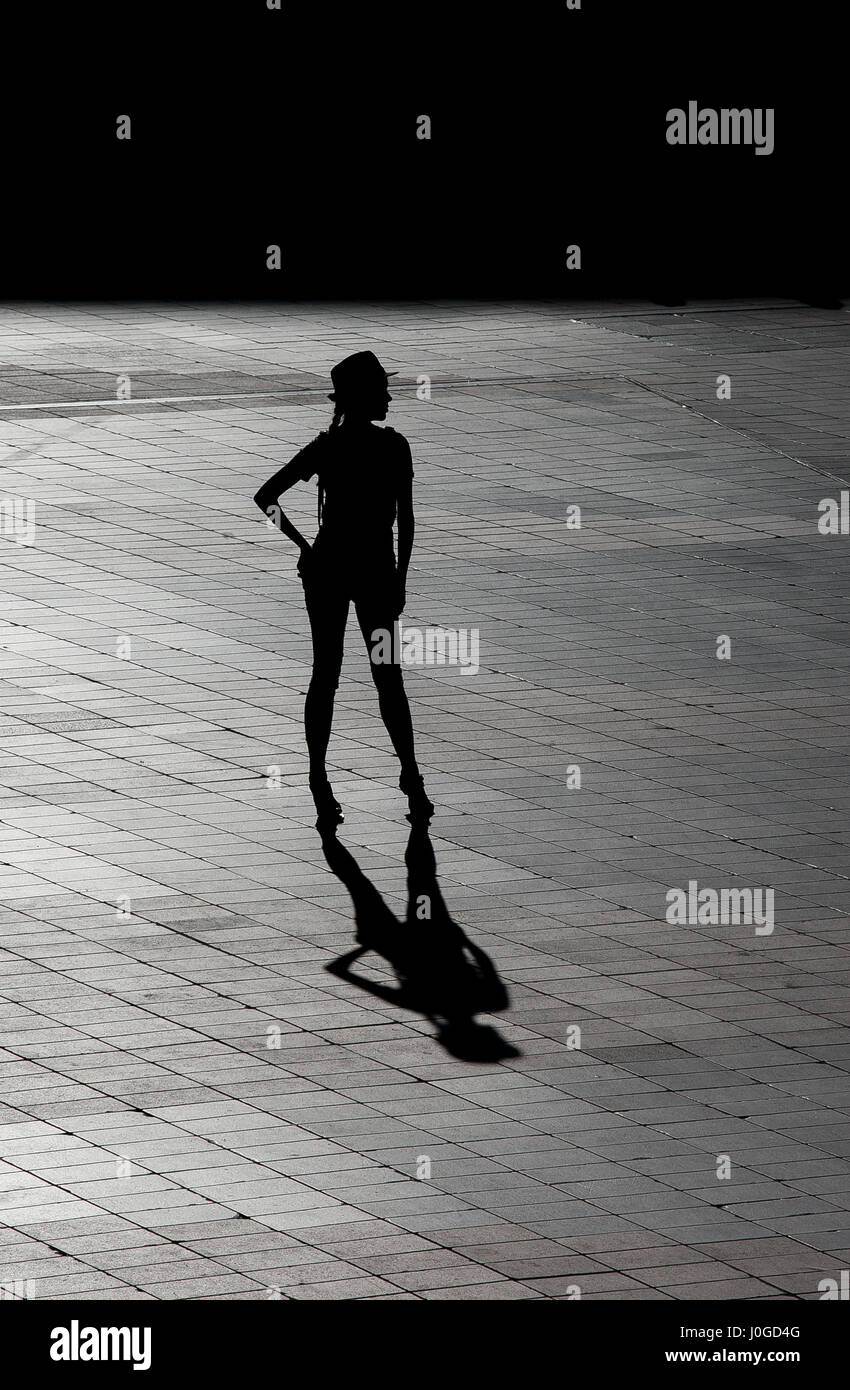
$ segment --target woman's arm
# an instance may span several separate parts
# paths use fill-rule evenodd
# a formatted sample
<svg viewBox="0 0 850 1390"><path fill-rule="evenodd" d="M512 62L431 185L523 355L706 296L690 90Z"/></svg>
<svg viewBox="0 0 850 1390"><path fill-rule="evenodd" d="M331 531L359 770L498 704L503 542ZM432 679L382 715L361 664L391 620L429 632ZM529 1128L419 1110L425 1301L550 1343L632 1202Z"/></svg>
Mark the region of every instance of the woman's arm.
<svg viewBox="0 0 850 1390"><path fill-rule="evenodd" d="M303 450L280 469L259 488L253 499L262 512L291 540L303 551L309 548L309 543L293 524L278 505L278 498L299 481L303 481L315 471L305 460L304 455L307 451Z"/></svg>
<svg viewBox="0 0 850 1390"><path fill-rule="evenodd" d="M412 473L405 477L399 492L397 504L397 574L396 617L400 616L406 603L406 579L413 546L415 527L412 490Z"/></svg>

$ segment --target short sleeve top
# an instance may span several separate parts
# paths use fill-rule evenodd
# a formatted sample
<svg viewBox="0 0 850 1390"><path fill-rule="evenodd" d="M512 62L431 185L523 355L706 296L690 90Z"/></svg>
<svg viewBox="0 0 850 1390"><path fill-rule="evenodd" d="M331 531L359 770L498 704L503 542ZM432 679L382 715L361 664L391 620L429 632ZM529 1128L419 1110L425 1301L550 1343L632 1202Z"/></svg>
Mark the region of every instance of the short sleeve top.
<svg viewBox="0 0 850 1390"><path fill-rule="evenodd" d="M407 440L392 428L370 425L359 428L341 426L338 430L320 434L297 454L290 465L296 477L306 480L317 476L320 500L320 536L324 545L356 550L367 557L372 546L379 551L392 550L392 532L399 501L409 490L413 474L411 451Z"/></svg>

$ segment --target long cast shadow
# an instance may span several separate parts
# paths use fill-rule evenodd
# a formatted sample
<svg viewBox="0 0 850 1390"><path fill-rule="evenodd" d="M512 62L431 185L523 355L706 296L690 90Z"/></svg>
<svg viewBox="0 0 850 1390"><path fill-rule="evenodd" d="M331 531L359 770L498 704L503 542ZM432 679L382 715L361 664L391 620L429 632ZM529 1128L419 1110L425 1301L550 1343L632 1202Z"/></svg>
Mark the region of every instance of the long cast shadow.
<svg viewBox="0 0 850 1390"><path fill-rule="evenodd" d="M509 1007L509 994L488 955L473 943L448 913L436 876L436 859L426 825L413 825L406 850L408 904L404 921L397 918L351 854L332 833L322 836L324 855L332 871L347 887L354 905L357 946L325 967L329 972L382 999L426 1016L435 1028L437 1041L453 1056L466 1061L493 1062L520 1055L519 1050L505 1040L493 1026L476 1023L475 1014L498 1012ZM391 966L398 982L394 985L378 982L351 969L355 961L372 950Z"/></svg>

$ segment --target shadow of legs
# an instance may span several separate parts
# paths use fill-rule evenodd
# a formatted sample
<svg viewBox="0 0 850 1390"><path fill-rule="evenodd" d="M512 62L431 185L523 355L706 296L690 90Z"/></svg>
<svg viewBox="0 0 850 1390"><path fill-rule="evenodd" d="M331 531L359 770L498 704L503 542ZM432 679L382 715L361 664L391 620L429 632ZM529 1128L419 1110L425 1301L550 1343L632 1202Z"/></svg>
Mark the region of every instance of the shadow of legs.
<svg viewBox="0 0 850 1390"><path fill-rule="evenodd" d="M488 955L470 941L460 926L450 917L436 879L436 860L426 827L414 824L405 855L408 872L408 908L405 920L399 921L348 850L332 835L323 836L323 848L329 867L350 892L355 914L357 947L324 968L375 997L426 1016L435 1027L437 1040L453 1056L474 1062L493 1062L521 1054L491 1026L476 1023L475 1014L503 1010L509 1006L508 992ZM356 961L371 950L389 964L397 981L394 985L370 978L352 968Z"/></svg>

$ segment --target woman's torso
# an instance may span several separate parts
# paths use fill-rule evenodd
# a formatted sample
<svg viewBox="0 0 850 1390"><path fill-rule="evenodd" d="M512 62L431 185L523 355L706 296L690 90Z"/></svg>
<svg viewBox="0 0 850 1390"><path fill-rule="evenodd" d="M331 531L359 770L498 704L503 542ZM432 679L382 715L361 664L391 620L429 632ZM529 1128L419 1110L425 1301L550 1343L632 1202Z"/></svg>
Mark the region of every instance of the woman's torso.
<svg viewBox="0 0 850 1390"><path fill-rule="evenodd" d="M316 560L328 564L353 563L371 572L392 570L395 563L393 532L399 497L411 473L409 448L404 438L393 430L367 426L348 426L343 425L318 438L323 441L316 470L319 490L320 524L314 547Z"/></svg>

